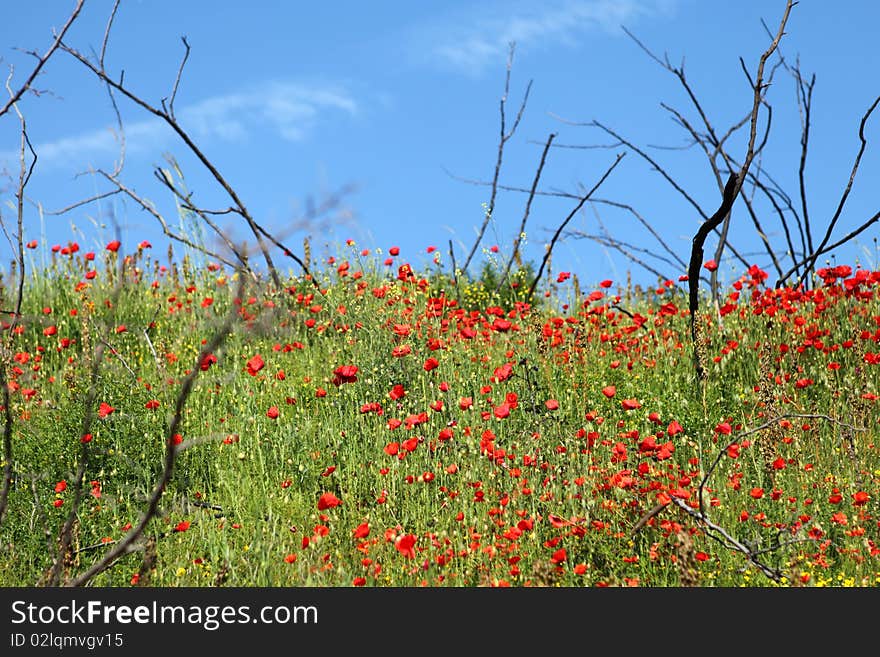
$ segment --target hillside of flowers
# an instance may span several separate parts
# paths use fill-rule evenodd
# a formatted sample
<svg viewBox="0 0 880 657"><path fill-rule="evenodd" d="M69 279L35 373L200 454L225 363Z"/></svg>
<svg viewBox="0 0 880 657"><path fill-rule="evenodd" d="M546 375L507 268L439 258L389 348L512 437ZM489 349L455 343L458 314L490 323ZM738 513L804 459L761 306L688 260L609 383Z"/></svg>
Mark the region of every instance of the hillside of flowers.
<svg viewBox="0 0 880 657"><path fill-rule="evenodd" d="M2 416L8 500L0 526L0 586L25 586L74 580L120 545L126 548L89 580L100 586L454 586L670 587L829 586L871 587L880 584L880 272L847 265L826 266L805 286L774 288L758 265L742 273L716 303L703 299L696 349L692 341L685 277L642 289L614 279L587 284L567 271L549 274L531 299L517 276L498 288L446 271L431 253L407 254L393 246L369 251L351 242L313 264L311 277L290 271L281 289L188 253L158 257L149 244L113 241L89 252L74 242L46 247L45 266L30 268L24 284L22 314L2 316L6 382ZM2 282L3 308L12 307L19 282L7 273ZM695 375L694 357L705 362L705 378Z"/></svg>

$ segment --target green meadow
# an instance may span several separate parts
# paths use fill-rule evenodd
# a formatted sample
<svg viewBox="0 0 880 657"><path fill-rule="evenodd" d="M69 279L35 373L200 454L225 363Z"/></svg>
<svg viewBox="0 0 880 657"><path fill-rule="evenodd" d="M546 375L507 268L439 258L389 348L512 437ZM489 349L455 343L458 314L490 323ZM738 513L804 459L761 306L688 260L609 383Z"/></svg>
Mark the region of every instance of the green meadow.
<svg viewBox="0 0 880 657"><path fill-rule="evenodd" d="M310 277L290 271L281 288L186 253L157 257L148 244L102 244L89 253L72 242L47 254L45 267L32 266L23 284L21 313L3 317L5 513L0 521L0 586L71 584L102 586L521 587L870 587L880 585L880 428L880 273L848 266L825 267L802 288L772 288L757 266L741 274L716 302L703 298L693 348L686 282L667 280L643 289L618 280L584 282L564 271L545 274L529 297L530 268L522 268L504 285L488 251L482 277L451 274L439 254L368 250L349 242L311 265ZM14 307L19 281L7 275L2 283L4 309ZM694 358L704 363L704 378L695 375Z"/></svg>

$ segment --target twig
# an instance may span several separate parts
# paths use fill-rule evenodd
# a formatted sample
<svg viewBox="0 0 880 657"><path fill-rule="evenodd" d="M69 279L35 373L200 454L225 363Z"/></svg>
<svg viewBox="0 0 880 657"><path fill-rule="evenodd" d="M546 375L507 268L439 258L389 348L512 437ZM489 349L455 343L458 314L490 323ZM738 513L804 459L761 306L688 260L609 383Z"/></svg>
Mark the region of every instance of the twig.
<svg viewBox="0 0 880 657"><path fill-rule="evenodd" d="M490 198L483 222L479 230L476 240L463 265L463 271L467 271L471 261L481 241L489 222L492 218L494 211L499 179L503 158L503 153L505 145L513 136L519 124L524 112L532 85L532 81L528 82L520 107L513 124L508 132L506 128L506 102L509 90L515 43L510 43L506 71L504 93L500 101L500 137Z"/></svg>
<svg viewBox="0 0 880 657"><path fill-rule="evenodd" d="M211 161L169 112L152 105L126 87L122 78L118 81L111 78L103 67L95 64L74 48L62 43L60 47L91 71L97 77L147 112L162 120L173 130L231 199L253 233L267 266L270 276L278 289L284 288L282 282L263 238L267 232L259 228L236 191Z"/></svg>
<svg viewBox="0 0 880 657"><path fill-rule="evenodd" d="M0 117L8 112L11 107L17 103L24 93L28 90L47 62L61 45L64 36L79 14L83 6L84 0L77 0L77 3L67 21L60 32L56 36L54 42L44 55L38 57L38 63L28 77L23 85L17 91L10 94L10 98L0 110Z"/></svg>
<svg viewBox="0 0 880 657"><path fill-rule="evenodd" d="M123 191L117 188L104 193L98 194L76 202L57 210L51 211L44 210L43 213L48 216L59 216L78 208L89 203L96 202L120 193Z"/></svg>
<svg viewBox="0 0 880 657"><path fill-rule="evenodd" d="M514 247L503 274L499 281L497 290L500 290L508 278L512 265L519 255L520 247L525 231L526 224L530 211L531 206L546 160L547 154L556 135L555 133L551 133L546 141L525 207L524 213L518 233L514 243Z"/></svg>
<svg viewBox="0 0 880 657"><path fill-rule="evenodd" d="M7 339L3 344L0 354L0 385L3 389L4 411L3 444L4 465L3 474L3 484L0 490L0 522L2 522L8 507L8 502L13 480L13 453L12 436L14 421L11 410L10 395L6 370L11 361L11 343L16 333L15 328L20 318L24 292L25 270L23 222L25 189L30 179L37 161L37 155L28 139L26 120L14 98L14 93L7 78L6 86L11 98L10 104L14 109L19 119L21 139L19 155L20 161L19 179L16 191L16 239L17 243L16 254L18 277L14 309L12 313L12 320L8 328ZM27 163L27 150L33 155L29 166ZM5 222L2 229L6 231Z"/></svg>
<svg viewBox="0 0 880 657"><path fill-rule="evenodd" d="M824 236L816 250L812 252L805 263L805 268L798 281L798 285L803 282L808 273L812 271L819 256L824 250L829 241L834 228L841 215L857 174L862 156L866 148L867 142L864 132L867 121L880 102L880 96L878 96L863 116L860 122L859 131L860 146L851 170L849 179L834 213L829 223ZM788 278L792 272L787 272L783 279ZM867 227L863 225L862 230Z"/></svg>
<svg viewBox="0 0 880 657"><path fill-rule="evenodd" d="M551 255L556 242L567 224L590 198L595 191L600 187L620 162L626 153L622 152L617 155L615 160L605 172L599 180L579 201L569 214L558 227L546 249L545 253L540 266L526 296L526 300L531 300L546 265Z"/></svg>
<svg viewBox="0 0 880 657"><path fill-rule="evenodd" d="M233 304L231 309L222 325L202 347L190 372L183 381L175 403L175 410L166 432L166 446L163 470L153 489L147 507L137 524L101 559L92 565L87 570L71 580L67 585L76 587L85 585L98 574L108 568L120 557L124 555L131 545L139 539L158 510L158 506L167 485L172 477L178 449L173 440L183 419L185 407L196 380L201 370L200 366L206 356L217 351L227 337L237 316L237 307ZM246 276L240 276L239 285L235 295L242 298Z"/></svg>
<svg viewBox="0 0 880 657"><path fill-rule="evenodd" d="M182 77L183 71L190 54L191 48L184 35L181 39L185 49L184 55L180 64L174 83L170 100L166 108L165 99L162 100L162 105L172 119L176 119L174 112L174 105L176 98L180 81Z"/></svg>

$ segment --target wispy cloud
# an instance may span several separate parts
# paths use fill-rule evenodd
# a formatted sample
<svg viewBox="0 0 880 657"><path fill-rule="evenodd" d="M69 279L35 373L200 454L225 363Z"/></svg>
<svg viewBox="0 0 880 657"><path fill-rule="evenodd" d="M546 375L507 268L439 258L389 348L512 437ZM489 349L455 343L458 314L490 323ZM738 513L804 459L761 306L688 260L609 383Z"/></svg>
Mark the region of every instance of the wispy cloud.
<svg viewBox="0 0 880 657"><path fill-rule="evenodd" d="M358 109L356 102L345 90L332 87L319 87L287 82L270 82L246 92L224 95L206 99L183 109L178 115L184 127L193 131L194 135L204 138L216 137L225 140L242 140L256 129L268 126L283 138L292 141L301 140L314 130L322 114L328 111L342 111L350 115L356 114Z"/></svg>
<svg viewBox="0 0 880 657"><path fill-rule="evenodd" d="M621 25L668 8L670 4L669 0L566 0L514 6L500 15L472 16L465 20L460 17L457 26L444 25L442 36L434 32L433 41L437 44L429 51L438 60L461 71L477 74L506 56L510 43L515 42L519 50L551 44L573 45L591 31L618 32Z"/></svg>
<svg viewBox="0 0 880 657"><path fill-rule="evenodd" d="M214 96L177 109L176 115L182 127L195 139L203 143L211 140L244 141L256 133L268 130L283 139L291 141L302 140L312 133L326 114L337 111L354 116L358 111L358 104L345 89L328 85L319 86L288 82L270 81L239 92ZM67 165L74 162L79 168L119 153L119 145L116 124L51 141L34 144L41 166ZM124 123L126 154L134 154L167 146L176 138L164 122L156 118ZM17 151L0 152L0 165L14 165L18 159Z"/></svg>

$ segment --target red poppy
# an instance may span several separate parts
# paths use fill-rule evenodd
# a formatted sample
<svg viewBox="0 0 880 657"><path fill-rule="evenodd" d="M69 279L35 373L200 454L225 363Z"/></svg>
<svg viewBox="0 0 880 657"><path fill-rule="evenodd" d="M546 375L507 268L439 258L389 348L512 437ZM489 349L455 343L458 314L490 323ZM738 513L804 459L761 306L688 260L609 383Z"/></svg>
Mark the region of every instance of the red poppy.
<svg viewBox="0 0 880 657"><path fill-rule="evenodd" d="M354 538L360 539L365 538L369 535L370 531L369 524L365 522L357 526L353 532Z"/></svg>
<svg viewBox="0 0 880 657"><path fill-rule="evenodd" d="M105 402L101 402L99 407L98 414L99 417L104 418L113 413L116 409L110 405Z"/></svg>
<svg viewBox="0 0 880 657"><path fill-rule="evenodd" d="M763 488L755 487L750 490L750 496L755 499L759 499L764 496L764 492Z"/></svg>
<svg viewBox="0 0 880 657"><path fill-rule="evenodd" d="M272 406L267 410L266 415L271 419L277 419L279 416L279 410L277 406Z"/></svg>
<svg viewBox="0 0 880 657"><path fill-rule="evenodd" d="M628 411L637 409L641 407L641 405L639 401L635 399L625 399L621 401L621 405L623 409Z"/></svg>
<svg viewBox="0 0 880 657"><path fill-rule="evenodd" d="M333 384L337 386L348 383L353 383L358 381L357 374L359 367L352 365L343 365L334 369L333 374L334 372Z"/></svg>
<svg viewBox="0 0 880 657"><path fill-rule="evenodd" d="M391 246L388 251L391 256L395 256L399 255L400 249L396 246Z"/></svg>
<svg viewBox="0 0 880 657"><path fill-rule="evenodd" d="M287 554L284 558L285 563L292 564L297 561L297 555L293 553L289 553L291 554Z"/></svg>
<svg viewBox="0 0 880 657"><path fill-rule="evenodd" d="M555 399L548 399L545 403L545 407L549 410L554 411L559 408L559 402Z"/></svg>
<svg viewBox="0 0 880 657"><path fill-rule="evenodd" d="M727 422L722 422L715 426L715 431L724 435L729 435L732 430L731 425Z"/></svg>
<svg viewBox="0 0 880 657"><path fill-rule="evenodd" d="M857 491L853 496L853 506L860 506L865 505L869 501L870 497L866 492L862 491Z"/></svg>
<svg viewBox="0 0 880 657"><path fill-rule="evenodd" d="M718 266L717 262L713 259L710 259L710 260L704 263L703 266L705 269L711 272L717 270Z"/></svg>
<svg viewBox="0 0 880 657"><path fill-rule="evenodd" d="M667 435L671 437L683 431L682 426L676 420L672 420L669 425L667 429Z"/></svg>
<svg viewBox="0 0 880 657"><path fill-rule="evenodd" d="M247 371L251 376L255 376L265 365L265 363L261 356L258 353L248 360L246 364Z"/></svg>
<svg viewBox="0 0 880 657"><path fill-rule="evenodd" d="M160 401L156 399L152 399L145 403L144 407L149 410L153 410L159 407L160 405Z"/></svg>
<svg viewBox="0 0 880 657"><path fill-rule="evenodd" d="M114 240L106 244L106 250L113 252L117 252L120 248L121 244L119 240Z"/></svg>
<svg viewBox="0 0 880 657"><path fill-rule="evenodd" d="M67 487L67 483L66 480L62 480L58 482L57 482L54 489L55 493L61 493L65 491Z"/></svg>
<svg viewBox="0 0 880 657"><path fill-rule="evenodd" d="M612 385L608 385L602 389L602 394L608 398L613 398L616 393L616 387Z"/></svg>
<svg viewBox="0 0 880 657"><path fill-rule="evenodd" d="M510 414L510 404L504 403L494 408L494 416L499 419L507 418Z"/></svg>
<svg viewBox="0 0 880 657"><path fill-rule="evenodd" d="M360 576L355 578L354 579L352 583L354 587L361 587L365 585L366 584L366 580L364 577Z"/></svg>
<svg viewBox="0 0 880 657"><path fill-rule="evenodd" d="M423 367L424 371L430 371L437 368L439 366L439 362L436 358L430 357L425 360Z"/></svg>
<svg viewBox="0 0 880 657"><path fill-rule="evenodd" d="M191 522L187 521L181 521L175 526L174 531L178 532L182 532L187 531L190 527Z"/></svg>
<svg viewBox="0 0 880 657"><path fill-rule="evenodd" d="M343 502L331 492L325 492L320 497L317 504L318 510L324 510L338 506Z"/></svg>
<svg viewBox="0 0 880 657"><path fill-rule="evenodd" d="M565 562L567 555L565 548L560 548L554 552L550 559L553 564L559 565Z"/></svg>
<svg viewBox="0 0 880 657"><path fill-rule="evenodd" d="M408 282L415 282L416 278L411 266L408 264L402 264L398 269L397 279L401 281Z"/></svg>
<svg viewBox="0 0 880 657"><path fill-rule="evenodd" d="M407 534L395 538L395 549L406 557L411 559L415 557L414 546L416 542L416 536L412 534Z"/></svg>
<svg viewBox="0 0 880 657"><path fill-rule="evenodd" d="M406 393L404 386L400 384L395 384L389 394L392 400L398 400L404 397Z"/></svg>
<svg viewBox="0 0 880 657"><path fill-rule="evenodd" d="M200 364L200 369L203 371L207 371L212 365L217 363L218 361L217 357L213 354L206 354L203 358Z"/></svg>

